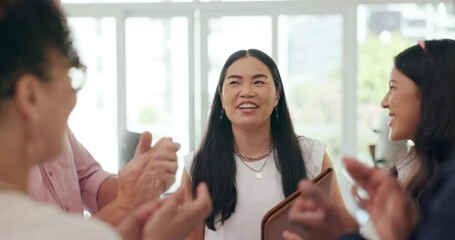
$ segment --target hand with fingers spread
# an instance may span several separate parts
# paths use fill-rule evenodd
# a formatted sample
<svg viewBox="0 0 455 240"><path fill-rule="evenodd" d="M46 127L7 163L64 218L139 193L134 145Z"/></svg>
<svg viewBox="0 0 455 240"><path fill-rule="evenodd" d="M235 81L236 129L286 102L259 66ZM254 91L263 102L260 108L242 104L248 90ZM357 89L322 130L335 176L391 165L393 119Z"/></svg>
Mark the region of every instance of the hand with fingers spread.
<svg viewBox="0 0 455 240"><path fill-rule="evenodd" d="M367 192L369 198L361 198L357 193L357 187L353 187L352 191L361 207L365 209L369 214L375 226L377 232L381 239L407 239L412 230L416 224L418 219L418 212L414 203L402 188L395 178L390 175L389 171L383 169L371 168L366 166L351 158L344 158L344 162L347 170L358 185Z"/></svg>
<svg viewBox="0 0 455 240"><path fill-rule="evenodd" d="M184 239L187 235L193 231L195 227L204 223L204 221L212 211L212 204L208 189L205 183L201 183L197 188L197 192L196 199L189 201L185 201L185 194L182 188L180 189L172 195L165 199L161 206L153 212L144 227L144 240L165 240Z"/></svg>
<svg viewBox="0 0 455 240"><path fill-rule="evenodd" d="M324 239L328 240L332 239L336 239L340 236L346 233L358 231L358 225L352 217L346 215L338 208L334 204L330 199L329 195L325 193L312 184L308 179L300 182L299 187L300 191L304 193L293 205L289 214L289 219L294 222L300 225L304 231L303 239L307 240L316 239ZM283 235L287 240L299 239L291 233L287 232L283 233Z"/></svg>

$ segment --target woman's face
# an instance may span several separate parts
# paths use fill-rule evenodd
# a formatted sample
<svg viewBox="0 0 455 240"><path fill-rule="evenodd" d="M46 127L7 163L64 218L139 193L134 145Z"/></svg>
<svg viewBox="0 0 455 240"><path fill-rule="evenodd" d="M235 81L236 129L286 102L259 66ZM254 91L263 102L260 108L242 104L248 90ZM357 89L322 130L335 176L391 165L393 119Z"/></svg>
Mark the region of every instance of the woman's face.
<svg viewBox="0 0 455 240"><path fill-rule="evenodd" d="M275 87L274 80L270 71L266 65L259 60L251 56L247 56L239 59L230 66L228 68L223 82L223 86L221 94L221 98L222 104L227 116L231 122L233 127L253 129L260 127L270 128L270 117L274 108L278 104L279 97Z"/></svg>
<svg viewBox="0 0 455 240"><path fill-rule="evenodd" d="M415 135L420 117L421 98L420 94L420 90L416 84L409 78L397 69L393 67L391 75L391 79L389 82L389 90L382 101L381 106L389 110L389 117L390 139L394 141L405 140L415 140Z"/></svg>
<svg viewBox="0 0 455 240"><path fill-rule="evenodd" d="M69 115L76 103L76 91L72 88L68 73L70 65L68 59L55 51L50 52L50 68L48 71L49 79L46 81L40 81L43 93L43 101L40 122L41 126L39 135L41 138L43 143L46 143L47 148L45 153L42 153L48 158L57 154L63 149L63 141L67 128L67 122Z"/></svg>

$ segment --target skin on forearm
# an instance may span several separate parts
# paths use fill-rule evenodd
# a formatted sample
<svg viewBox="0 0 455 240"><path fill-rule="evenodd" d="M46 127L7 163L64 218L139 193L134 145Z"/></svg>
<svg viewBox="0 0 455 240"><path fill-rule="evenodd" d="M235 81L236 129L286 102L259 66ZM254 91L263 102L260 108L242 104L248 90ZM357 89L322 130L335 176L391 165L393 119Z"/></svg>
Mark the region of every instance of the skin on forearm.
<svg viewBox="0 0 455 240"><path fill-rule="evenodd" d="M116 176L110 176L103 181L98 191L97 200L98 208L99 210L111 203L114 202L117 197L118 193L118 177Z"/></svg>

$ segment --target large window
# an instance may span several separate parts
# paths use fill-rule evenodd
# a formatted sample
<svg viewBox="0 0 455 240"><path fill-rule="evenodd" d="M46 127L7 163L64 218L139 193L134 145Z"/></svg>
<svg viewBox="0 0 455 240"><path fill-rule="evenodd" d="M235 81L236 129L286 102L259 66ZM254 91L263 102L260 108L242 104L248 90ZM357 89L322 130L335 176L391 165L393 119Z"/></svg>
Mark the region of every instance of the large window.
<svg viewBox="0 0 455 240"><path fill-rule="evenodd" d="M368 146L377 142L375 131L384 112L378 104L385 93L394 55L420 39L455 38L455 21L452 1L424 0L407 1L389 0L320 0L316 1L274 0L259 1L217 0L63 0L75 37L75 41L89 70L89 78L86 86L79 94L79 101L70 120L70 126L78 138L107 169L114 172L118 170L119 147L122 143L121 135L125 132L151 131L156 139L162 136L172 136L183 145L178 157L182 167L182 156L197 147L207 123L207 117L222 65L230 54L240 49L256 48L264 51L275 59L282 75L288 102L297 133L324 141L335 165L339 169L341 155L355 155L367 162L371 162ZM344 192L349 192L347 180L341 178L340 185Z"/></svg>
<svg viewBox="0 0 455 240"><path fill-rule="evenodd" d="M341 58L343 41L342 36L342 17L338 15L282 15L279 19L279 37L278 58L280 71L283 81L291 114L296 132L303 135L321 140L328 145L328 151L334 160L339 158L341 151L341 123L342 119L341 110L341 101L342 97L341 86L341 73L342 63Z"/></svg>
<svg viewBox="0 0 455 240"><path fill-rule="evenodd" d="M418 40L440 38L455 38L455 21L452 5L442 3L414 4L404 4L358 5L358 57L357 90L357 109L358 113L357 124L357 152L362 159L371 159L368 146L376 143L378 137L374 130L380 129L381 120L386 111L381 109L380 102L388 89L388 83L393 63L393 57L407 47L416 44Z"/></svg>
<svg viewBox="0 0 455 240"><path fill-rule="evenodd" d="M144 131L150 131L153 135L154 142L164 136L172 138L183 145L179 153L189 152L189 100L188 45L188 20L183 17L161 18L137 17L128 17L126 22L126 109L127 131L142 133ZM181 166L178 177L183 169Z"/></svg>
<svg viewBox="0 0 455 240"><path fill-rule="evenodd" d="M77 138L101 164L107 170L113 172L117 172L118 168L118 151L117 116L117 93L116 54L116 36L115 19L111 17L98 18L90 17L70 17L69 24L73 32L75 44L81 57L82 62L87 66L87 80L85 86L78 93L78 100L76 106L69 119L69 125Z"/></svg>

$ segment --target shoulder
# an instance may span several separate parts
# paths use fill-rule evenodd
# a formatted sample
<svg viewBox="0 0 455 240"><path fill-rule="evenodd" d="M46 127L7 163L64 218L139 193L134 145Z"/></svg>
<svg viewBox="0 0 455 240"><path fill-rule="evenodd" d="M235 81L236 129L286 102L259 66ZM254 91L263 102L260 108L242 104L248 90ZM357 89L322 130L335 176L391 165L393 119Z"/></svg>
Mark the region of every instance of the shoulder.
<svg viewBox="0 0 455 240"><path fill-rule="evenodd" d="M298 136L299 145L302 152L302 156L305 162L305 166L307 170L308 178L312 178L320 174L322 167L324 156L326 149L327 145L321 141L303 136Z"/></svg>
<svg viewBox="0 0 455 240"><path fill-rule="evenodd" d="M455 200L455 162L453 158L451 161L440 166L440 169L436 176L428 192L426 193L421 205L421 216L418 225L415 230L413 239L455 239L455 228L453 228L453 223L455 220L455 208L453 204Z"/></svg>
<svg viewBox="0 0 455 240"><path fill-rule="evenodd" d="M301 149L305 151L325 151L327 146L326 144L319 140L310 138L305 136L300 135L298 136L297 136Z"/></svg>
<svg viewBox="0 0 455 240"><path fill-rule="evenodd" d="M70 240L85 239L95 240L100 239L105 239L120 240L120 236L116 233L114 229L108 225L95 218L89 219L84 219L83 217L70 215L64 216L60 213L59 216L50 216L51 218L38 224L34 225L39 230L38 239L66 239Z"/></svg>
<svg viewBox="0 0 455 240"><path fill-rule="evenodd" d="M188 175L192 176L191 175L190 173L194 158L194 157L196 153L194 150L188 153L189 154L184 155L184 165L186 172L187 170Z"/></svg>
<svg viewBox="0 0 455 240"><path fill-rule="evenodd" d="M192 163L195 155L195 151L194 150L190 152L185 155L184 155L183 159L184 158L185 165L187 165L187 163Z"/></svg>
<svg viewBox="0 0 455 240"><path fill-rule="evenodd" d="M93 219L88 220L84 218L79 214L71 214L63 213L55 207L39 204L33 201L27 196L16 193L1 193L0 198L1 206L9 206L7 207L2 207L2 216L0 216L0 223L4 227L0 232L0 239L8 239L13 236L16 239L81 239L120 239L116 232L109 226L97 220ZM27 219L22 217L27 215Z"/></svg>
<svg viewBox="0 0 455 240"><path fill-rule="evenodd" d="M438 206L445 204L450 205L450 208L455 209L452 204L453 201L455 201L455 159L454 159L442 164L438 173L435 175L429 188L430 188L425 200L438 203L434 205L434 208L438 208Z"/></svg>

